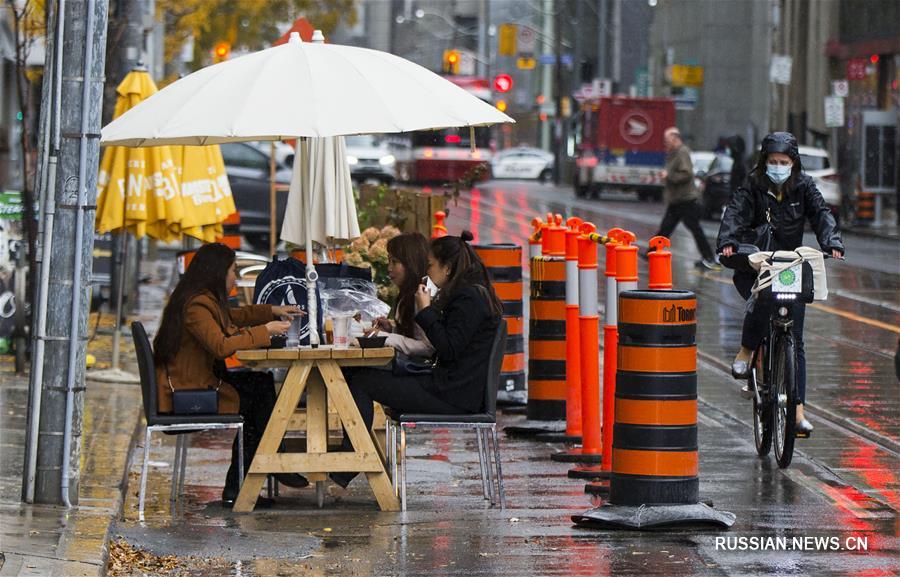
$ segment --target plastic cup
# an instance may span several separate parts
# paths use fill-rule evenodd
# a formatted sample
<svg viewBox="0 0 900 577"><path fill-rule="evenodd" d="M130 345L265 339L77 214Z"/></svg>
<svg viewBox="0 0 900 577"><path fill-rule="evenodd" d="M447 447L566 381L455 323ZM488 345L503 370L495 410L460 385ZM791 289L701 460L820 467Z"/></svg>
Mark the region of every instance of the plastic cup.
<svg viewBox="0 0 900 577"><path fill-rule="evenodd" d="M285 346L287 348L298 348L300 345L300 337L302 317L299 315L291 317L291 323L287 333L287 340Z"/></svg>
<svg viewBox="0 0 900 577"><path fill-rule="evenodd" d="M349 346L350 326L351 316L333 317L333 347L336 349L347 349Z"/></svg>

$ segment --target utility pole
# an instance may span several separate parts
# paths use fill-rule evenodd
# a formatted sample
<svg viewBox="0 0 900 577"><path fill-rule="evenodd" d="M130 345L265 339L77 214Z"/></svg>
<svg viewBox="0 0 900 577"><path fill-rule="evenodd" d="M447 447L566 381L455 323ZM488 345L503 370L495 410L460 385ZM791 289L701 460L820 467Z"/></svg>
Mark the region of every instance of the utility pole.
<svg viewBox="0 0 900 577"><path fill-rule="evenodd" d="M554 5L553 23L554 27L554 54L555 58L554 71L554 95L556 103L554 125L554 164L555 168L553 172L554 183L559 186L561 179L561 174L563 167L563 148L565 144L563 136L563 127L564 123L563 112L563 84L562 77L563 67L562 63L561 20L561 10Z"/></svg>
<svg viewBox="0 0 900 577"><path fill-rule="evenodd" d="M551 19L554 6L554 0L543 0L542 7L542 33L543 45L542 54L550 54L553 46L553 35L554 25ZM552 69L546 65L542 65L541 70L542 74L541 93L547 103L552 102L551 99L559 96L552 93ZM540 147L545 150L550 150L551 137L550 130L550 122L544 121L540 123Z"/></svg>
<svg viewBox="0 0 900 577"><path fill-rule="evenodd" d="M66 25L63 47L66 58L65 76L61 94L62 109L59 121L61 135L57 175L53 183L48 183L57 204L52 233L54 241L50 261L48 285L47 332L42 370L41 399L34 501L38 503L77 505L87 329L97 170L99 162L99 140L103 92L108 2L104 0L66 0L62 14ZM41 115L50 114L50 106L44 106ZM41 122L45 130L49 123Z"/></svg>
<svg viewBox="0 0 900 577"><path fill-rule="evenodd" d="M608 8L607 0L598 0L598 27L597 50L597 61L596 74L598 79L603 79L608 77L607 60L607 47L608 39L607 30L608 24L607 20Z"/></svg>

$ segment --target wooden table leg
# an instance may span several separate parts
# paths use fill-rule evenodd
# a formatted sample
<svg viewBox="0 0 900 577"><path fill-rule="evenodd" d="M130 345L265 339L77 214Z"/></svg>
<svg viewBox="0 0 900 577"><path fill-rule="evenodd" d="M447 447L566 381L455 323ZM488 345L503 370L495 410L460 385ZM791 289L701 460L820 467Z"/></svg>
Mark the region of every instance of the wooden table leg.
<svg viewBox="0 0 900 577"><path fill-rule="evenodd" d="M383 453L377 448L370 431L363 424L361 414L357 408L338 364L331 360L319 360L316 364L322 376L328 392L346 431L360 460L364 459L364 454L378 454L380 466L379 471L371 472L366 472L366 476L381 509L385 511L398 511L400 507L399 501L393 491L390 479L387 472Z"/></svg>
<svg viewBox="0 0 900 577"><path fill-rule="evenodd" d="M327 453L328 447L328 408L326 388L319 370L313 370L307 382L307 395L306 399L307 413L307 444L306 453L311 454L318 454ZM308 475L310 481L315 483L317 496L317 503L320 508L324 505L324 487L325 475L320 473L312 473Z"/></svg>
<svg viewBox="0 0 900 577"><path fill-rule="evenodd" d="M266 472L254 472L254 466L258 464L259 457L263 455L276 455L284 437L289 421L293 414L305 387L312 368L312 362L300 360L293 363L286 377L284 385L278 397L273 411L251 464L233 508L234 512L251 512L254 508L261 488L267 476Z"/></svg>

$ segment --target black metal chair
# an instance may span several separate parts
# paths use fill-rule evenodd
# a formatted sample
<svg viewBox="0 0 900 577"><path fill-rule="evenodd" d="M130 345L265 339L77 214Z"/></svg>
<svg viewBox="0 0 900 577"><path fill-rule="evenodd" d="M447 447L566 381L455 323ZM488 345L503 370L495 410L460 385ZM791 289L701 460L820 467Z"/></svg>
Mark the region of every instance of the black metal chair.
<svg viewBox="0 0 900 577"><path fill-rule="evenodd" d="M239 462L238 467L238 478L243 481L243 421L240 415L230 414L188 415L158 414L158 408L156 373L151 345L142 323L134 321L131 326L138 362L146 424L138 509L139 519L144 521L144 508L149 459L151 434L156 431L177 435L175 460L173 466L173 471L170 501L175 502L183 492L188 442L188 437L190 433L213 429L237 429Z"/></svg>
<svg viewBox="0 0 900 577"><path fill-rule="evenodd" d="M408 429L434 429L438 428L461 429L473 429L476 433L481 471L483 496L495 506L492 454L496 465L497 489L501 509L505 508L505 498L498 436L496 426L496 404L502 363L506 348L507 324L505 319L501 319L493 341L488 369L488 381L485 388L484 412L473 414L404 414L395 412L385 408L387 418L386 431L386 442L389 462L392 472L392 481L395 493L399 490L402 511L406 511L406 435Z"/></svg>

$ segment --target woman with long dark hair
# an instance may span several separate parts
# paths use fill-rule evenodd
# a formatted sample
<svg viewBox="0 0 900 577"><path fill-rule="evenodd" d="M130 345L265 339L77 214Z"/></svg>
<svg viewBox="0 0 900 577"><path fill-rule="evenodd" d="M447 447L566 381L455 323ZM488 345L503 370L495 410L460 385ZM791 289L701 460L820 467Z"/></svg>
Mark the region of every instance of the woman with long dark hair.
<svg viewBox="0 0 900 577"><path fill-rule="evenodd" d="M415 322L415 317L419 310L416 305L415 296L427 269L429 245L425 236L417 232L399 234L388 241L387 248L389 258L388 267L388 276L399 289L399 295L392 315L393 319L377 318L375 324L380 330L378 335L387 337L386 345L394 348L398 351L413 357L429 357L434 353L434 349L424 332Z"/></svg>
<svg viewBox="0 0 900 577"><path fill-rule="evenodd" d="M718 251L725 257L730 257L737 252L740 244L752 244L765 251L794 250L802 246L805 223L810 223L822 251L838 259L845 253L837 223L811 177L803 173L797 140L790 132L774 132L763 138L757 163L742 186L737 189L723 216L717 242ZM741 347L732 365L732 374L737 379L747 379L752 352L758 347L767 329L771 308L757 301L751 311L746 313L743 321ZM792 332L796 343L797 365L797 385L799 397L796 413L797 431L807 436L813 428L804 415L806 384L806 365L803 331L806 305L798 300L794 303ZM733 281L740 295L746 300L750 298L756 274L751 272L736 270ZM760 237L760 226L769 229L763 236L771 239L766 247ZM745 396L752 396L752 392L744 386Z"/></svg>
<svg viewBox="0 0 900 577"><path fill-rule="evenodd" d="M274 383L271 374L251 371L225 371L224 359L243 349L269 347L271 336L285 334L291 323L278 318L303 314L297 306L252 305L241 307L230 307L227 297L236 284L235 252L224 244L213 243L201 246L175 288L164 309L161 323L154 342L159 413L172 412L172 392L179 389L213 388L218 390L219 412L225 414L240 413L244 420L244 463L249 466L275 403ZM236 438L232 450L232 459L223 492L223 504L232 506L240 486L237 471L238 447ZM286 485L300 487L308 485L306 479L298 475L279 475L278 480Z"/></svg>
<svg viewBox="0 0 900 577"><path fill-rule="evenodd" d="M502 314L502 305L490 282L486 268L469 243L474 237L466 230L459 237L447 236L432 241L428 258L428 276L440 291L434 299L425 284L419 284L414 297L418 313L413 318L435 349L435 365L431 373L399 376L377 369L362 369L351 375L350 388L367 428L371 428L375 401L398 411L442 414L475 413L483 410L491 348ZM354 473L331 474L332 480L345 488L354 477ZM345 436L344 447L348 450L352 446Z"/></svg>

